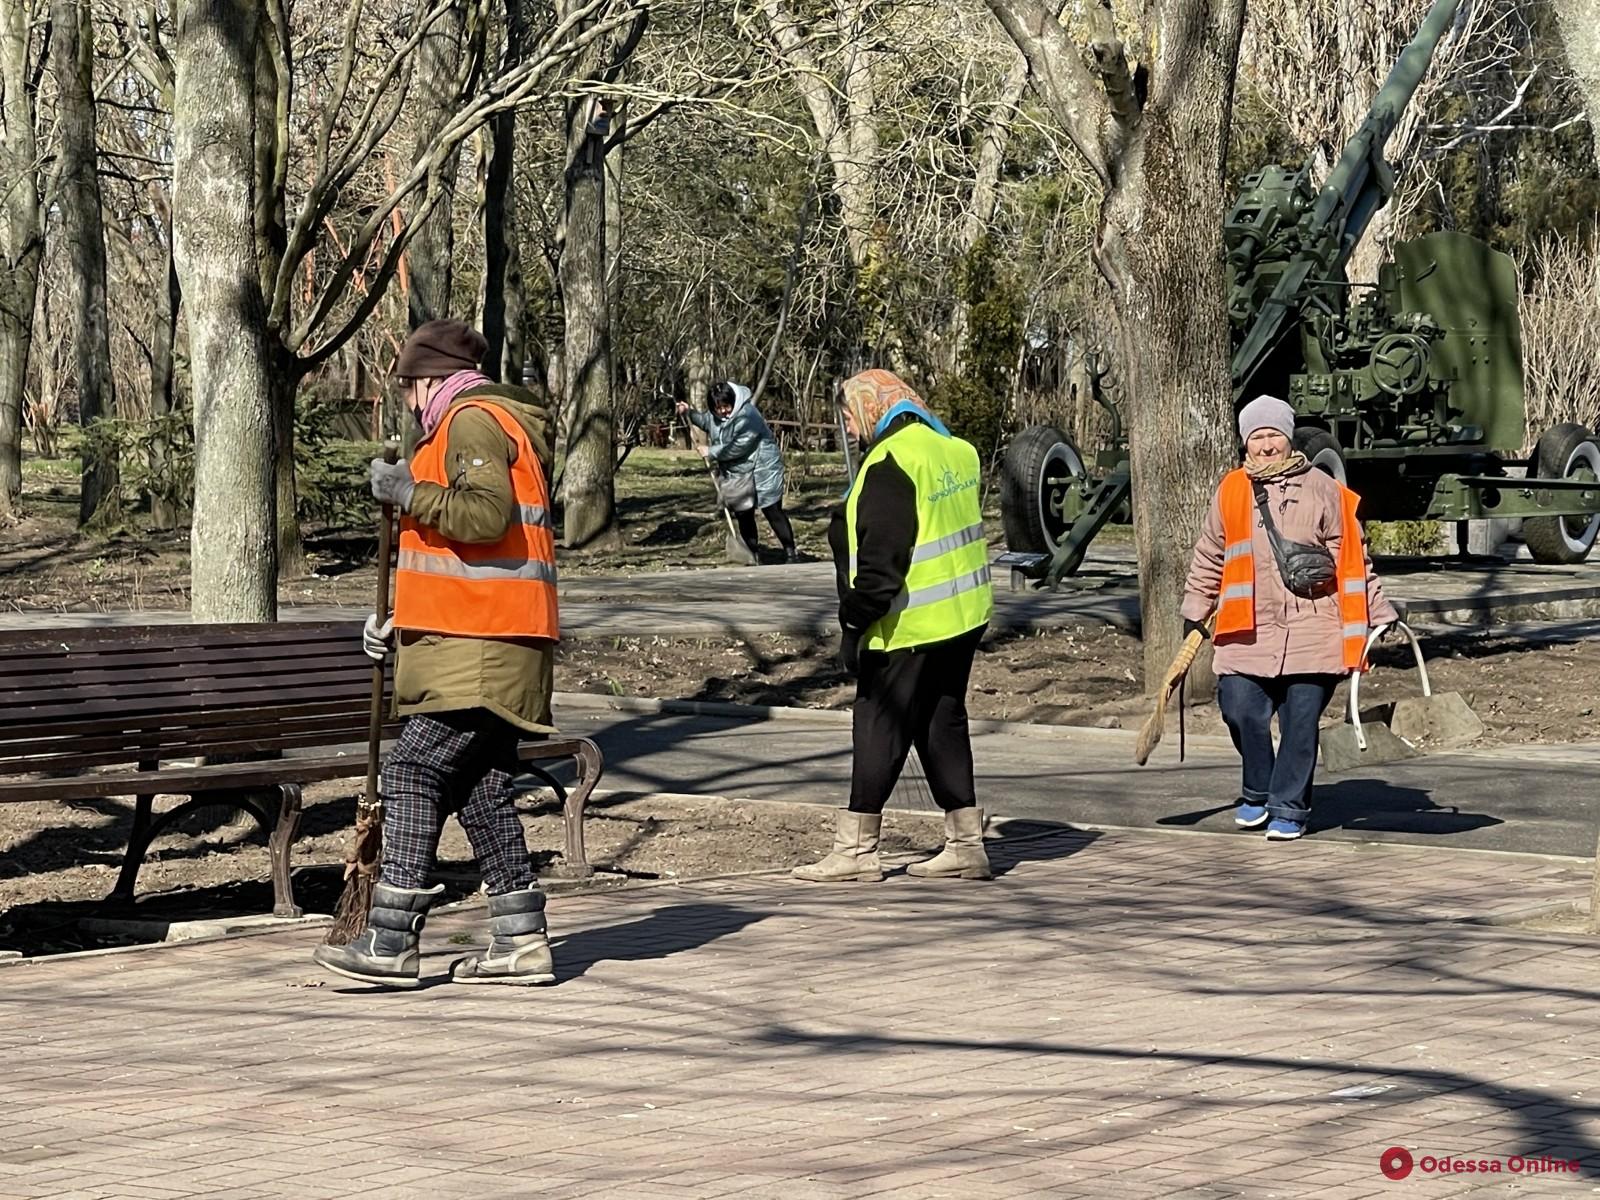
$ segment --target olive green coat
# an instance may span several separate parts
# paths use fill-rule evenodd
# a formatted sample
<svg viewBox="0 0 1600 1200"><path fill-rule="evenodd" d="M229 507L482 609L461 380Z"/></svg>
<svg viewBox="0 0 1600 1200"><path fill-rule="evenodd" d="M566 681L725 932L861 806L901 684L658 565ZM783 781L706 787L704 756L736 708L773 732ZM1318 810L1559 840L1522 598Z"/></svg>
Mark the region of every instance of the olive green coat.
<svg viewBox="0 0 1600 1200"><path fill-rule="evenodd" d="M527 731L555 733L550 710L555 642L539 639L487 639L401 630L395 671L394 708L401 715L485 708ZM510 469L516 450L499 425L486 413L468 410L451 422L445 456L450 486L417 481L408 514L454 542L491 543L503 536L514 518L515 505ZM553 421L545 400L526 389L503 385L481 385L464 392L451 407L470 399L491 399L520 422L538 456L546 481L550 479Z"/></svg>

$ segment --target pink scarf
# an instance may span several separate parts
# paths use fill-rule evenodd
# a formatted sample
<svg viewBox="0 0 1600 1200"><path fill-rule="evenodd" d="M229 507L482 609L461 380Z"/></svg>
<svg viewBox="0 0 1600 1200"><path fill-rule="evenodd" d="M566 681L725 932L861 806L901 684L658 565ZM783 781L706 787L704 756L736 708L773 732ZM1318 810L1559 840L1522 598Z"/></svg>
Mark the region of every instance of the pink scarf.
<svg viewBox="0 0 1600 1200"><path fill-rule="evenodd" d="M421 418L424 436L431 435L439 424L448 408L461 393L470 388L493 382L477 370L462 370L448 376L426 403Z"/></svg>

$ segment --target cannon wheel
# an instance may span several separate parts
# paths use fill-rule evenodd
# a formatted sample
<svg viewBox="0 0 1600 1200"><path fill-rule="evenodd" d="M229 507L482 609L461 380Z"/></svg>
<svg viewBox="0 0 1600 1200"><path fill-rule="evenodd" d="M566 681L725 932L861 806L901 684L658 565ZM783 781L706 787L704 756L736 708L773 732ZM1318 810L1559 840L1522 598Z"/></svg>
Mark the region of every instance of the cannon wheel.
<svg viewBox="0 0 1600 1200"><path fill-rule="evenodd" d="M1062 514L1063 487L1049 483L1052 478L1081 477L1086 473L1081 456L1059 429L1048 426L1031 426L1012 439L1004 459L1001 498L1002 518L1008 549L1032 553L1053 553L1066 533L1067 523Z"/></svg>
<svg viewBox="0 0 1600 1200"><path fill-rule="evenodd" d="M1600 513L1588 516L1529 517L1523 521L1523 538L1535 562L1543 564L1577 564L1587 558L1600 531ZM1552 427L1539 438L1529 468L1537 476L1548 478L1570 478L1587 473L1600 480L1600 446L1586 427L1575 423L1563 423Z"/></svg>
<svg viewBox="0 0 1600 1200"><path fill-rule="evenodd" d="M1347 473L1340 445L1331 433L1317 427L1300 427L1295 430L1294 442L1295 448L1305 455L1313 467L1322 470L1343 485L1348 486Z"/></svg>

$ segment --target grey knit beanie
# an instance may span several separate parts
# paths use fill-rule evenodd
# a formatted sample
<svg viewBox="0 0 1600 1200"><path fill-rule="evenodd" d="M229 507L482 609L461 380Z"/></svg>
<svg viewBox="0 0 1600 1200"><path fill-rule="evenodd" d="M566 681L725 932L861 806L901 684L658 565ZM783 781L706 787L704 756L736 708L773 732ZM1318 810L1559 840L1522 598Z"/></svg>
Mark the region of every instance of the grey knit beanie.
<svg viewBox="0 0 1600 1200"><path fill-rule="evenodd" d="M1237 419L1241 442L1247 442L1250 434L1256 430L1266 428L1279 431L1292 442L1296 424L1296 414L1289 404L1278 398L1262 395L1253 400L1242 408Z"/></svg>

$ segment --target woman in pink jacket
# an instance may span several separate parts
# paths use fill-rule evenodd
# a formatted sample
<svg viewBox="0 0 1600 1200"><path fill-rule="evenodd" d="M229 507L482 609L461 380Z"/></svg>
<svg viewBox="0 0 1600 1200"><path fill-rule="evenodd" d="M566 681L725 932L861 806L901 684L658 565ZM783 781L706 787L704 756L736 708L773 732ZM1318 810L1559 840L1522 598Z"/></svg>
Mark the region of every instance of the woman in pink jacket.
<svg viewBox="0 0 1600 1200"><path fill-rule="evenodd" d="M1263 395L1241 409L1238 426L1245 450L1245 465L1224 478L1214 498L1193 555L1182 612L1186 632L1199 628L1216 609L1215 652L1219 707L1243 762L1243 783L1234 822L1243 829L1265 828L1268 840L1293 840L1305 833L1317 756L1320 718L1341 678L1364 666L1363 653L1369 629L1399 619L1372 569L1355 515L1357 497L1293 449L1295 411L1283 401ZM1270 725L1275 713L1279 723L1279 743L1275 752ZM1263 508L1278 536L1270 534Z"/></svg>

